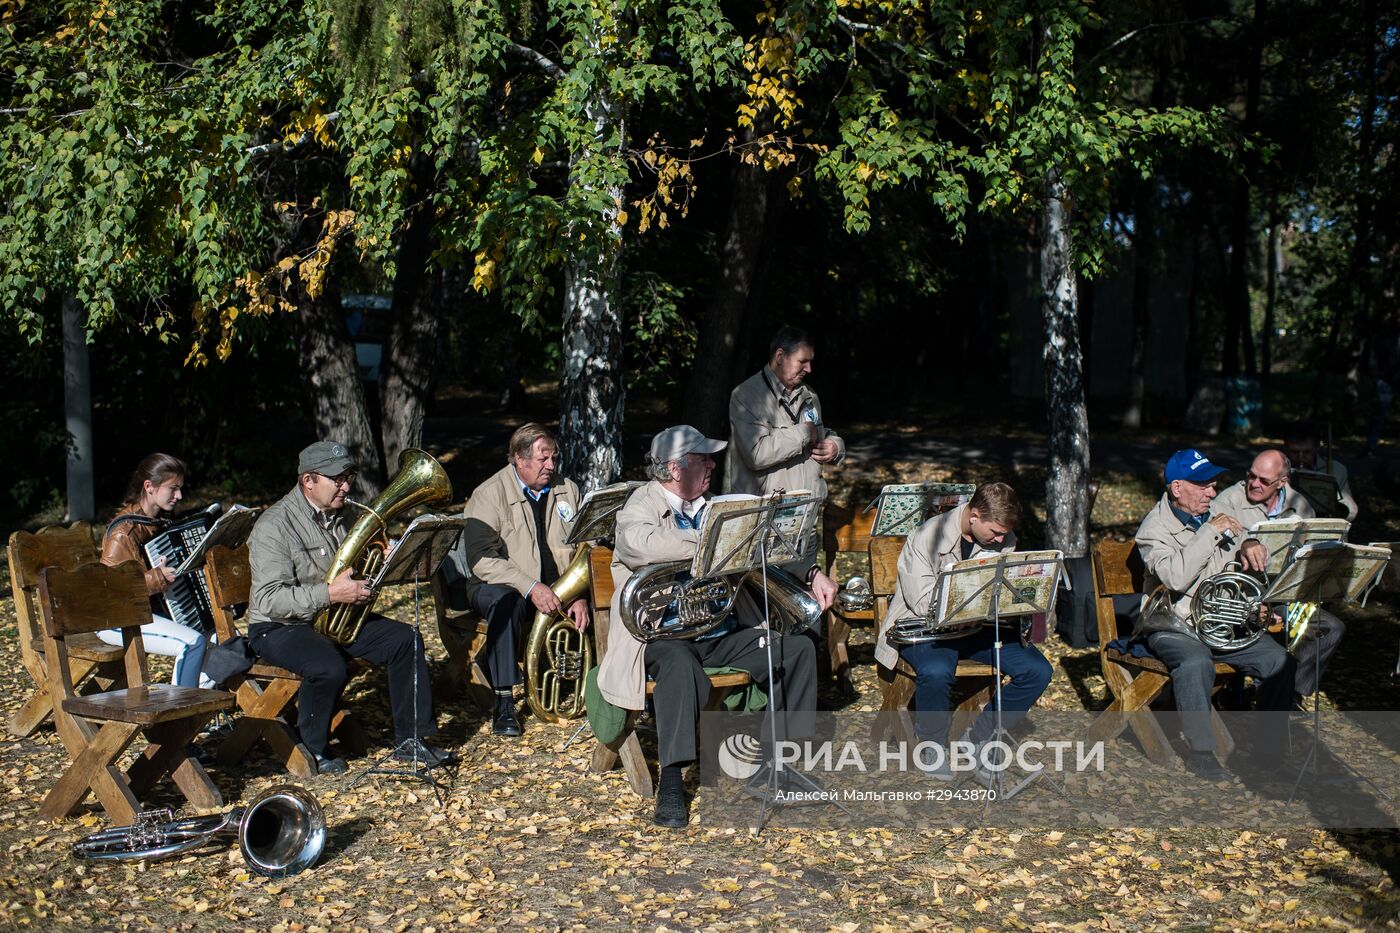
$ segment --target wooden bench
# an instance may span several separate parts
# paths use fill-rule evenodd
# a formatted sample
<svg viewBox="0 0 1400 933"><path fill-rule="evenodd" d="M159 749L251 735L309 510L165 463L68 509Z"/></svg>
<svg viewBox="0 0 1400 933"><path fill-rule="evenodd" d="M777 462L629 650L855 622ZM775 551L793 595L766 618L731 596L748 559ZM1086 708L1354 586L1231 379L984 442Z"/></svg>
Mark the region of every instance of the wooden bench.
<svg viewBox="0 0 1400 933"><path fill-rule="evenodd" d="M645 798L655 796L653 772L632 726L634 714L630 714L620 737L611 744L596 740L590 764L590 772L599 773L608 771L622 763L629 785L636 794ZM590 557L591 595L594 607L592 628L596 652L600 665L607 648L611 601L614 589L611 573L612 551L604 546L595 546ZM717 710L731 691L748 686L753 680L747 673L710 674L711 693L704 710ZM646 689L649 697L654 689L654 682L648 681Z"/></svg>
<svg viewBox="0 0 1400 933"><path fill-rule="evenodd" d="M1116 595L1140 595L1143 589L1144 567L1135 543L1104 540L1095 545L1092 559L1101 670L1112 702L1091 726L1088 737L1090 743L1114 739L1127 728L1131 729L1151 761L1165 768L1177 757L1157 719L1150 709L1153 703L1166 700L1170 695L1171 679L1167 667L1154 657L1139 657L1116 650L1109 645L1120 637L1112 597ZM1223 759L1231 753L1235 744L1218 712L1213 707L1210 711L1218 755ZM1217 692L1236 671L1231 665L1217 661L1215 668Z"/></svg>
<svg viewBox="0 0 1400 933"><path fill-rule="evenodd" d="M447 680L450 691L461 690L469 702L479 710L490 713L494 708L494 693L488 677L478 660L487 640L488 622L471 609L452 609L447 585L440 570L432 577L431 587L439 636L448 655Z"/></svg>
<svg viewBox="0 0 1400 933"><path fill-rule="evenodd" d="M895 740L912 744L918 741L909 710L916 684L914 669L902 657L894 669L879 664L877 673L881 683L882 701L871 739L878 744L894 732ZM955 689L967 694L952 711L951 737L960 736L990 701L995 683L995 667L978 662L961 660L957 664ZM907 539L903 537L876 537L870 539L871 588L875 596L875 616L878 629L889 611L889 605L898 581L898 560Z"/></svg>
<svg viewBox="0 0 1400 933"><path fill-rule="evenodd" d="M300 740L291 720L293 706L302 681L298 674L259 660L247 671L229 678L225 683L226 688L233 691L241 716L219 747L217 761L227 764L241 760L257 741L266 739L274 755L287 771L301 778L314 777L318 772L313 755ZM251 572L246 545L234 550L219 545L208 552L203 570L207 581L217 637L220 643L227 643L240 635L236 620L238 611L250 601ZM355 719L345 708L338 708L332 716L331 733L351 755L363 755L367 743ZM352 662L354 670L367 668L362 662Z"/></svg>
<svg viewBox="0 0 1400 933"><path fill-rule="evenodd" d="M40 571L39 601L56 726L71 763L49 792L40 807L40 815L52 821L71 815L92 791L114 823L133 824L141 810L138 798L167 773L194 807L215 808L222 806L221 794L189 750L189 743L215 712L233 707L234 697L225 691L151 684L139 628L152 617L142 566L131 560L113 568L94 562L68 572L56 566ZM85 695L76 691L71 675L68 638L109 628L122 629L122 659L127 688ZM146 737L148 745L124 774L116 763L139 733Z"/></svg>
<svg viewBox="0 0 1400 933"><path fill-rule="evenodd" d="M859 510L855 507L847 508L827 502L823 510L823 548L828 576L832 576L839 554L853 552L868 555L871 531L876 514L875 510ZM872 624L875 619L875 608L847 611L834 602L827 614L826 633L831 672L837 683L838 689L843 696L854 697L857 693L849 671L848 639L853 624Z"/></svg>
<svg viewBox="0 0 1400 933"><path fill-rule="evenodd" d="M35 690L9 719L8 726L11 733L20 737L32 735L53 713L53 704L49 686L50 679L38 604L39 573L43 568L54 566L69 570L98 561L100 550L95 529L86 521L68 527L48 526L36 533L16 532L10 536L7 550L10 578L16 613L21 662L35 684ZM98 692L121 686L124 681L122 648L108 645L91 632L72 635L67 640L69 677L78 693Z"/></svg>

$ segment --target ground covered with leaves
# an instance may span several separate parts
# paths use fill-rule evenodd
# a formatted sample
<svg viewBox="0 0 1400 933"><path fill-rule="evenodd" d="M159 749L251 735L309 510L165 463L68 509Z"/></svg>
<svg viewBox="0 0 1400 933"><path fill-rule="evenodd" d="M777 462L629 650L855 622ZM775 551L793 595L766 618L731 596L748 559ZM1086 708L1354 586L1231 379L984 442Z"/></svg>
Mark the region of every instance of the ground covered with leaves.
<svg viewBox="0 0 1400 933"><path fill-rule="evenodd" d="M0 738L0 768L8 785L0 810L0 924L7 928L234 930L442 930L458 927L713 929L774 928L868 930L1392 928L1400 924L1400 836L1391 831L1292 831L1278 835L1237 829L983 827L822 831L785 827L781 816L761 834L705 824L703 787L697 789L691 826L678 832L651 826L652 802L633 796L620 772L590 774L590 734L527 719L522 739L493 738L487 721L442 683L446 655L430 623L426 625L442 743L462 755L442 805L421 785L363 775L383 751L382 744L343 775L310 781L331 823L330 845L314 870L276 882L250 875L235 847L153 864L81 864L68 854L72 842L108 822L95 804L81 817L50 825L37 818L38 804L67 758L51 728L27 739ZM1345 709L1395 710L1400 694L1390 677L1397 640L1397 598L1392 594L1366 608L1342 611L1352 629L1326 680L1324 704ZM1103 686L1094 649L1071 650L1052 638L1046 647L1057 673L1041 705L1061 711L1103 705ZM837 470L837 498L851 502L895 477L981 480L1006 471L995 463L967 468L898 460L872 468ZM1129 471L1108 475L1094 517L1096 534L1127 534L1156 495L1150 475ZM284 780L263 748L234 768L210 768L229 806ZM844 700L824 680L823 703L827 708L875 709L879 701L870 630L857 629L851 642L858 699ZM0 600L0 648L16 661L0 673L0 711L8 717L31 689L17 655L13 600ZM352 683L347 696L379 743L390 737L384 674L372 671ZM1043 466L1011 467L1036 519L1042 517ZM1395 528L1391 491L1362 476L1357 497L1376 503L1375 521ZM399 590L388 600L393 615L413 619L412 593ZM427 593L421 611L433 618Z"/></svg>

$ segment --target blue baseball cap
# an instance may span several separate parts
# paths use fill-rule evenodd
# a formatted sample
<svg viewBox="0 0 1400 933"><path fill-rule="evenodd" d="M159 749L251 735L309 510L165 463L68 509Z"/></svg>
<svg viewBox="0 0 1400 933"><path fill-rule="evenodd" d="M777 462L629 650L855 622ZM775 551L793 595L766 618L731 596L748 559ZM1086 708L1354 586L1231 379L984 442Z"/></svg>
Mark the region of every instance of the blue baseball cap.
<svg viewBox="0 0 1400 933"><path fill-rule="evenodd" d="M1225 468L1214 465L1201 453L1194 449L1186 449L1175 452L1169 459L1163 471L1167 485L1178 480L1184 480L1196 483L1206 483L1225 472Z"/></svg>

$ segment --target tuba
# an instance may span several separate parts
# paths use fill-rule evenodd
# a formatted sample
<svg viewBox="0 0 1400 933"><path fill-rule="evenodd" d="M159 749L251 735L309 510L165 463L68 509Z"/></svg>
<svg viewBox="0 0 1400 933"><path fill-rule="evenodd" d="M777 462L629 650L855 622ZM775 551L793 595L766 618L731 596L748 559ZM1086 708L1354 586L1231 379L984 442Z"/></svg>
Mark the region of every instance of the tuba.
<svg viewBox="0 0 1400 933"><path fill-rule="evenodd" d="M618 600L621 620L631 634L644 643L665 639L692 639L708 633L728 618L739 590L727 577L692 578L690 571L691 561L683 560L655 564L633 574L624 585Z"/></svg>
<svg viewBox="0 0 1400 933"><path fill-rule="evenodd" d="M536 613L526 647L526 699L533 713L542 720L552 722L575 719L586 711L582 678L593 665L594 649L589 632L578 630L567 613L551 614L541 611ZM551 588L564 606L587 594L591 584L591 543L582 543L568 566Z"/></svg>
<svg viewBox="0 0 1400 933"><path fill-rule="evenodd" d="M822 612L818 603L809 590L796 576L785 570L770 565L766 572L769 615L769 628L784 636L803 634L819 622ZM764 574L758 570L749 570L743 580L754 588L755 593L762 593L764 585Z"/></svg>
<svg viewBox="0 0 1400 933"><path fill-rule="evenodd" d="M278 785L257 796L245 807L235 807L227 814L174 820L170 809L142 813L135 824L111 828L89 835L72 846L74 857L90 860L160 859L194 850L229 837L236 837L245 861L255 873L269 877L283 877L296 874L313 865L323 850L327 837L326 818L317 800L309 791L295 785Z"/></svg>
<svg viewBox="0 0 1400 933"><path fill-rule="evenodd" d="M368 505L346 499L347 503L364 510L335 552L324 581L330 584L348 568L361 578L373 578L382 567L389 543L387 526L391 518L402 511L420 505L439 506L447 504L452 499L452 484L445 471L435 458L421 449L409 448L401 452L396 473L380 494ZM365 605L335 604L317 614L313 625L317 631L342 645L347 645L354 641L375 603L373 598Z"/></svg>

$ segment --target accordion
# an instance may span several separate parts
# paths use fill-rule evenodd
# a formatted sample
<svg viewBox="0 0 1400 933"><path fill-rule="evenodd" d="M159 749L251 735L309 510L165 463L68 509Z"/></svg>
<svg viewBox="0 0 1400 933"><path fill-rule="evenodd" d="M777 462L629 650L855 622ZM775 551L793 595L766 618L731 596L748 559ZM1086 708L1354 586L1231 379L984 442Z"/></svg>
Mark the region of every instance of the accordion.
<svg viewBox="0 0 1400 933"><path fill-rule="evenodd" d="M166 566L172 569L179 567L192 551L196 550L218 517L221 507L217 504L193 515L176 518L145 544L144 549L151 567L162 557ZM177 577L161 597L165 604L165 614L176 623L201 631L212 631L214 624L210 597L203 572L193 571Z"/></svg>

